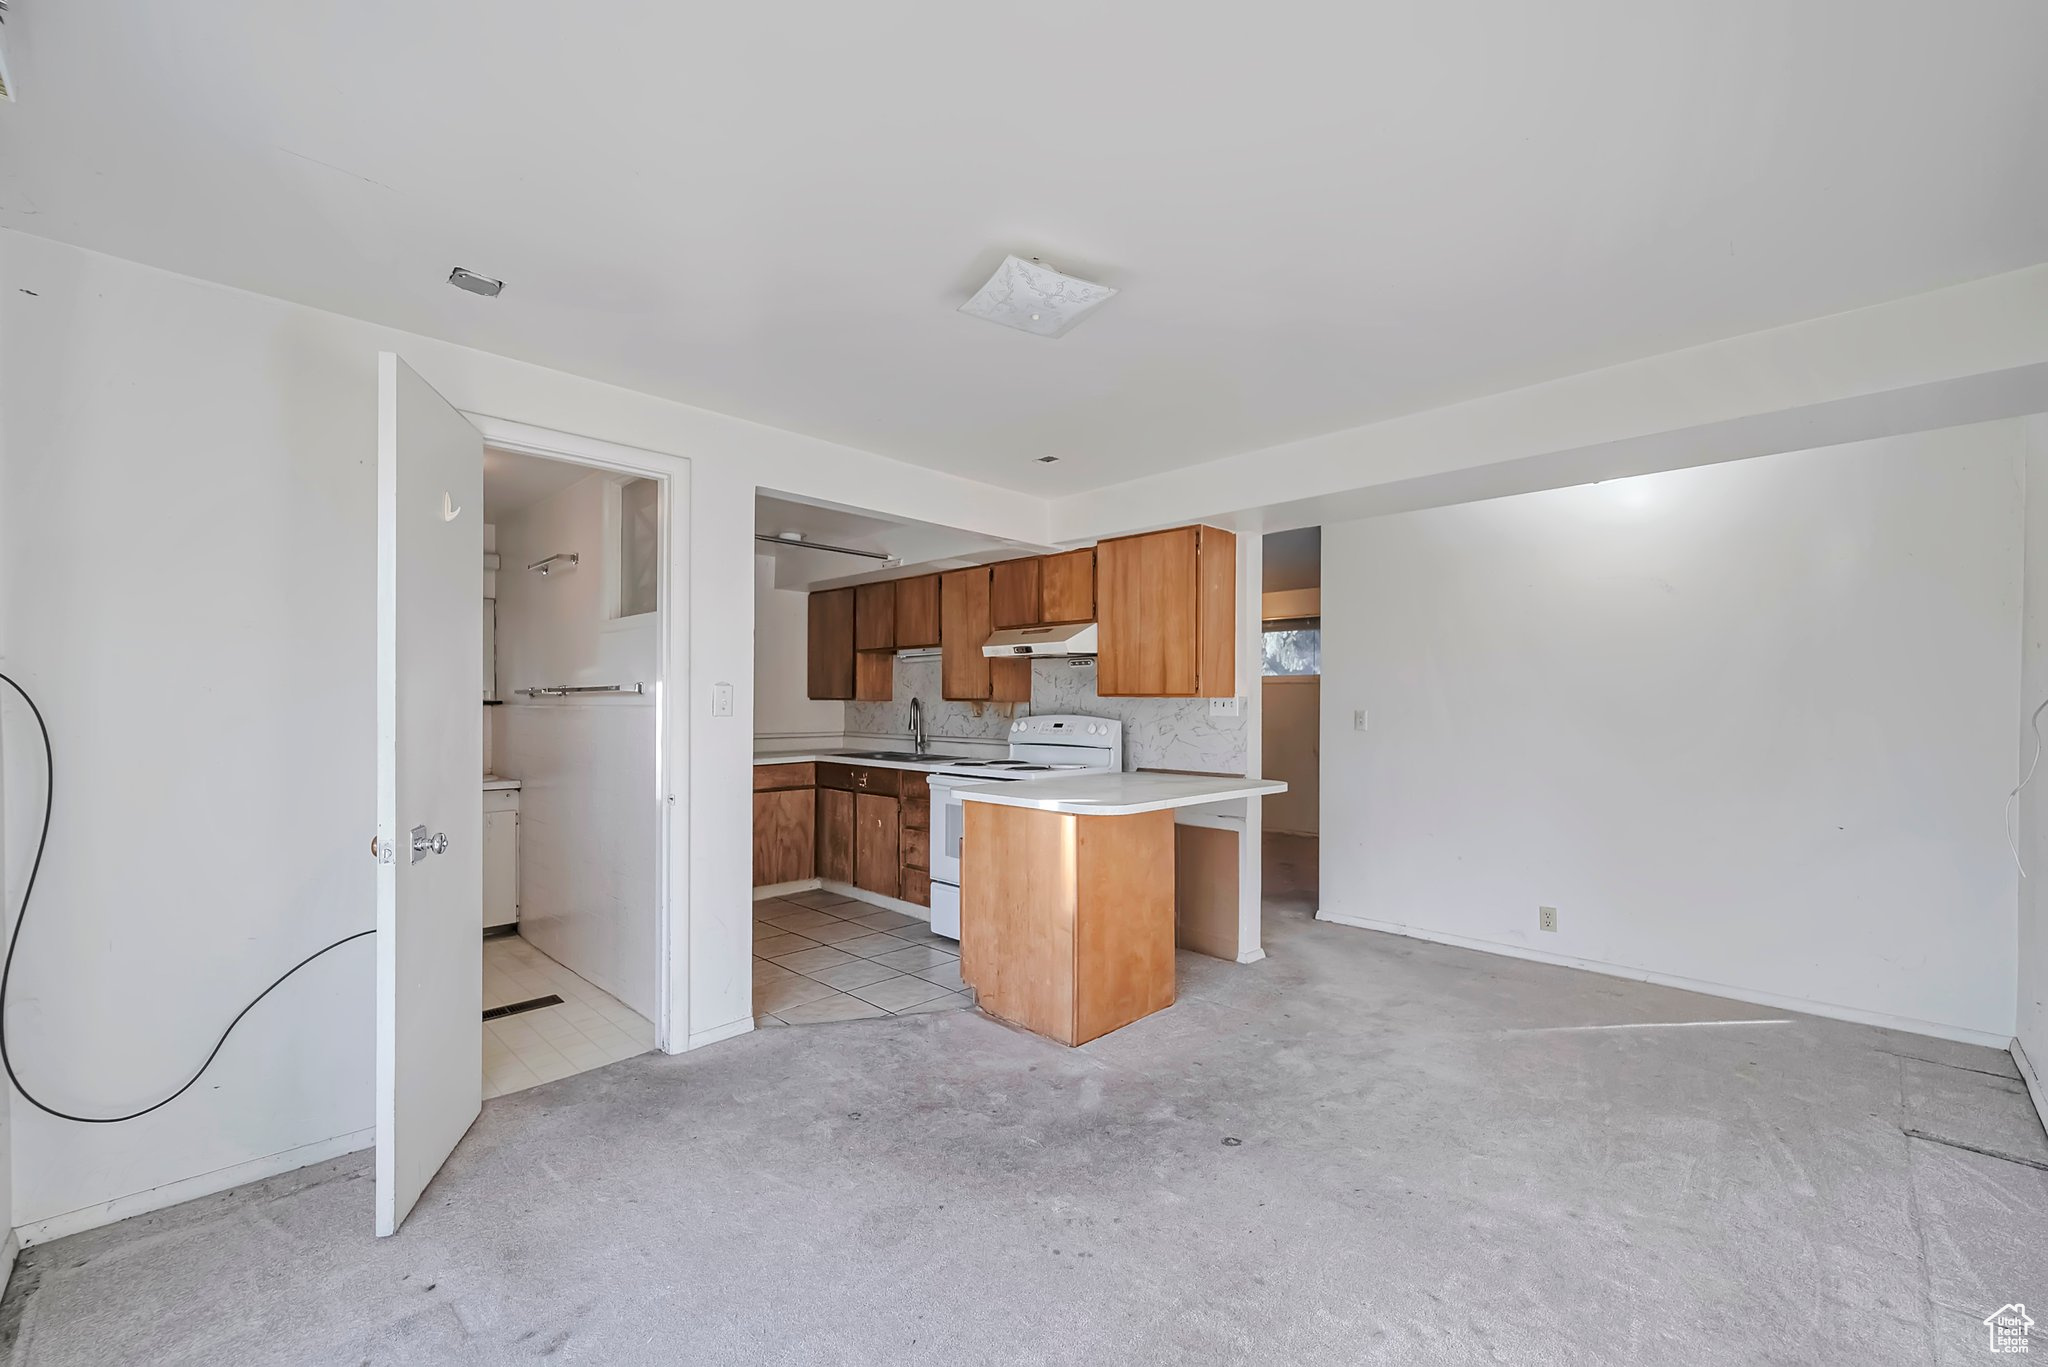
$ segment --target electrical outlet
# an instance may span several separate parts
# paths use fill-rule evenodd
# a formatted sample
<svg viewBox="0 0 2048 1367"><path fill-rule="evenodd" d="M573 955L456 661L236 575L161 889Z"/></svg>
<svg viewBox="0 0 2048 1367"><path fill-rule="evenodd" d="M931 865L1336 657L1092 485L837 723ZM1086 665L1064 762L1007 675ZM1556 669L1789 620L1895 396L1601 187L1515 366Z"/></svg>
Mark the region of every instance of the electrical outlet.
<svg viewBox="0 0 2048 1367"><path fill-rule="evenodd" d="M1354 730L1358 732L1367 732L1367 709L1355 709L1353 716L1353 722Z"/></svg>
<svg viewBox="0 0 2048 1367"><path fill-rule="evenodd" d="M711 715L715 717L732 717L734 710L734 687L729 683L715 683L713 686Z"/></svg>
<svg viewBox="0 0 2048 1367"><path fill-rule="evenodd" d="M1213 716L1241 716L1241 697L1212 697L1209 702L1209 713Z"/></svg>
<svg viewBox="0 0 2048 1367"><path fill-rule="evenodd" d="M1546 932L1556 932L1558 928L1557 921L1557 912L1555 907L1541 906L1539 910L1539 930Z"/></svg>

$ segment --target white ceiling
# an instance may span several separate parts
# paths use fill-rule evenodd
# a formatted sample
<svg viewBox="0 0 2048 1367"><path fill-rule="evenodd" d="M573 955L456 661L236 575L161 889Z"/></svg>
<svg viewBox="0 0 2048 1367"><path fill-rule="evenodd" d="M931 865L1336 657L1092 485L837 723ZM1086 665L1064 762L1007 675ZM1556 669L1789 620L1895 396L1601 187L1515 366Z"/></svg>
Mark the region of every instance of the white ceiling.
<svg viewBox="0 0 2048 1367"><path fill-rule="evenodd" d="M486 447L484 458L484 517L490 523L515 514L597 472L589 467Z"/></svg>
<svg viewBox="0 0 2048 1367"><path fill-rule="evenodd" d="M1558 0L1542 5L1044 3L1031 9L893 0L736 5L440 0L433 5L16 1L6 23L21 103L0 106L0 225L406 328L1041 494L1062 494L1499 389L2048 260L2048 7L2033 0ZM1030 255L1123 291L1069 337L1043 340L954 312L1007 250ZM495 302L445 285L456 263L509 281Z"/></svg>

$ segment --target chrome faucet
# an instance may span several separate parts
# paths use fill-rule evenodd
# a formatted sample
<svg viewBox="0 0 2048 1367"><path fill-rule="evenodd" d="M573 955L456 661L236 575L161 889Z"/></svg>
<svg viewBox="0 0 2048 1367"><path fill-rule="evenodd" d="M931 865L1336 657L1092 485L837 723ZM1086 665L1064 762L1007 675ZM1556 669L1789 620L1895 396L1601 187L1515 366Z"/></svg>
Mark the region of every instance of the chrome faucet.
<svg viewBox="0 0 2048 1367"><path fill-rule="evenodd" d="M921 755L926 751L926 740L922 705L918 698L912 697L909 707L909 724L914 753Z"/></svg>

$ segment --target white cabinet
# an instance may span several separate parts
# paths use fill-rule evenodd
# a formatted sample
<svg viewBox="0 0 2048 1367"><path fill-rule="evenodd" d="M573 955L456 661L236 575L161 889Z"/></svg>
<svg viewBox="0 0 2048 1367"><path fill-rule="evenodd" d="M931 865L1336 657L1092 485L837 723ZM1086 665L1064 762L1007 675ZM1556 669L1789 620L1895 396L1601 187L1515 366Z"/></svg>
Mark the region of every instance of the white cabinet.
<svg viewBox="0 0 2048 1367"><path fill-rule="evenodd" d="M519 793L516 788L496 788L483 791L483 870L482 925L486 928L516 923L518 916L518 811Z"/></svg>

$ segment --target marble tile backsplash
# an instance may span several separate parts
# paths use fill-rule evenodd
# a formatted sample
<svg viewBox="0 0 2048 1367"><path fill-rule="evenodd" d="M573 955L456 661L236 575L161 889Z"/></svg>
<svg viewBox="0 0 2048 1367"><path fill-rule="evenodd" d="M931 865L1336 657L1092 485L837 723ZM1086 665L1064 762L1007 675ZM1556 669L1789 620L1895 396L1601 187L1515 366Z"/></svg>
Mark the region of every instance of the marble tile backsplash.
<svg viewBox="0 0 2048 1367"><path fill-rule="evenodd" d="M1034 661L1031 714L1075 714L1117 719L1124 724L1125 769L1180 769L1239 774L1246 772L1248 749L1245 717L1211 717L1207 699L1101 699L1096 695L1094 667L1074 668L1064 659ZM896 660L893 702L846 704L848 735L900 738L909 735L908 707L911 697L922 699L927 733L931 740L1005 744L1012 715L1026 715L1021 706L944 701L941 697L941 664L937 657Z"/></svg>

